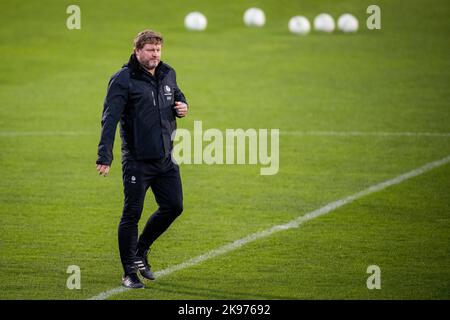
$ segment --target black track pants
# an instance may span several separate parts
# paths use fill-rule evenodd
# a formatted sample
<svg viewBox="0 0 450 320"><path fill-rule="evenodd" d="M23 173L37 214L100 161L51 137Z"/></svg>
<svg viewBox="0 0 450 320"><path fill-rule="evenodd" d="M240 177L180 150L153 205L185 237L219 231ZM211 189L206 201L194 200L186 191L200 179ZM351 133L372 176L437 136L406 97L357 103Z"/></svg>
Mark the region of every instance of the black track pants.
<svg viewBox="0 0 450 320"><path fill-rule="evenodd" d="M136 259L136 250L142 253L149 248L152 244L170 225L183 211L183 205L182 186L178 166L172 162L170 157L162 160L142 161L128 160L123 162L124 207L118 230L119 249L122 264L124 268L125 274L134 272L133 263ZM151 215L138 239L138 225L143 209L146 192L150 186L159 208Z"/></svg>

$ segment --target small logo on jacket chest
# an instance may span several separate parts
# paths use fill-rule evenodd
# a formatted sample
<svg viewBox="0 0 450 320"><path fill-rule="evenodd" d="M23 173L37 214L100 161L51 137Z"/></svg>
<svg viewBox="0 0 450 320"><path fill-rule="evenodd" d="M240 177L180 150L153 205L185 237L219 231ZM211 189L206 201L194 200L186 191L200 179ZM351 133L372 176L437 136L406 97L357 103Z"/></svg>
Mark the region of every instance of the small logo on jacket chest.
<svg viewBox="0 0 450 320"><path fill-rule="evenodd" d="M164 95L166 98L166 100L171 100L172 94L171 89L168 85L164 85Z"/></svg>

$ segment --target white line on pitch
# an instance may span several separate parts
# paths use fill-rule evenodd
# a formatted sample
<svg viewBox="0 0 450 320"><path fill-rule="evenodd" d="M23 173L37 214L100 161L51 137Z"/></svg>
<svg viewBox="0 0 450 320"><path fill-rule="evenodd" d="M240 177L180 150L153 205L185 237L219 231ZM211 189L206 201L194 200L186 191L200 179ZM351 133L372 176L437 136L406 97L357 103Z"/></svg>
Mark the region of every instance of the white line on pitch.
<svg viewBox="0 0 450 320"><path fill-rule="evenodd" d="M277 232L299 227L303 223L331 212L341 207L367 195L380 191L390 186L398 184L406 180L420 175L437 167L441 166L450 162L450 155L442 159L435 161L386 181L382 182L342 199L330 203L320 208L281 225L277 225L262 231L251 234L243 238L203 254L181 263L162 270L155 273L156 278L160 278L171 274L177 271L191 267L213 258L237 249L249 243L269 236ZM103 300L108 298L113 295L121 293L130 289L123 287L118 287L104 292L90 298L89 300Z"/></svg>

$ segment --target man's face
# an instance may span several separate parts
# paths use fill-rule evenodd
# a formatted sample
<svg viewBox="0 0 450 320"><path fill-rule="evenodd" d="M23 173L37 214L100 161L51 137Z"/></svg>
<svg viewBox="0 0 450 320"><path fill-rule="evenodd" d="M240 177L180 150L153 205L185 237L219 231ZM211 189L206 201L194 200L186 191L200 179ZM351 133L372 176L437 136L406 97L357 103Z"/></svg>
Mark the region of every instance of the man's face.
<svg viewBox="0 0 450 320"><path fill-rule="evenodd" d="M161 59L161 44L145 44L143 48L139 50L136 49L135 52L137 58L141 65L143 65L146 69L151 70L155 68L159 63Z"/></svg>

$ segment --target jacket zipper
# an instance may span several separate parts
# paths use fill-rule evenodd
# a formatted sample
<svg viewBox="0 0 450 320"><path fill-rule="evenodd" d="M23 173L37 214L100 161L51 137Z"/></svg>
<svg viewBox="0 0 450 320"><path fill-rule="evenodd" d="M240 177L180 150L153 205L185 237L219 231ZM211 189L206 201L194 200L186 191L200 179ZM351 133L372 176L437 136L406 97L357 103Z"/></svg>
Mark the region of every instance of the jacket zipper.
<svg viewBox="0 0 450 320"><path fill-rule="evenodd" d="M156 103L153 89L152 92L152 96L154 105L156 108Z"/></svg>
<svg viewBox="0 0 450 320"><path fill-rule="evenodd" d="M163 145L164 155L166 152L166 148L164 142L163 133L161 129L161 137L163 141ZM158 110L160 117L159 116L160 124L161 128L163 128L161 117L161 109L160 111L158 107ZM155 94L154 96L154 92L152 89L152 95L154 106L157 107L156 105Z"/></svg>

